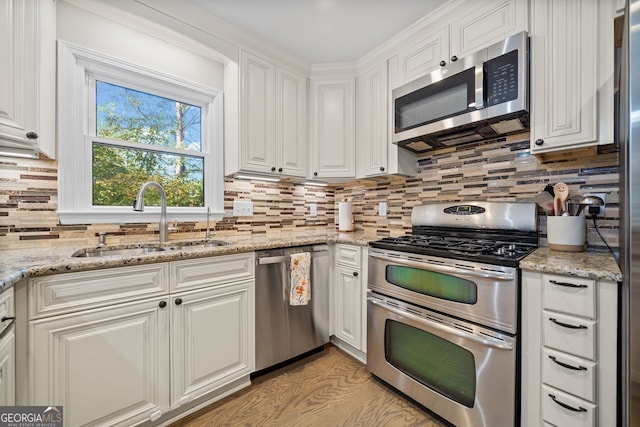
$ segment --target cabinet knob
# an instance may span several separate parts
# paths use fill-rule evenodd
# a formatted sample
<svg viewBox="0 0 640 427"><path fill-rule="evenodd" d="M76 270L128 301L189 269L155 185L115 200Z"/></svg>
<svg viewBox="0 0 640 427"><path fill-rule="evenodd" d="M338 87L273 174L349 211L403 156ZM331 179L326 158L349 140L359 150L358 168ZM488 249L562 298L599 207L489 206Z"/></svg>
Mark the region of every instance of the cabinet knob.
<svg viewBox="0 0 640 427"><path fill-rule="evenodd" d="M446 64L447 63L443 60L439 63L441 64L439 65L444 67Z"/></svg>
<svg viewBox="0 0 640 427"><path fill-rule="evenodd" d="M175 301L175 305L181 305L183 301L182 300L181 298L176 298Z"/></svg>
<svg viewBox="0 0 640 427"><path fill-rule="evenodd" d="M318 176L318 173L316 172L313 173L314 176Z"/></svg>
<svg viewBox="0 0 640 427"><path fill-rule="evenodd" d="M271 167L271 171L274 172L276 171L276 167L274 166L275 167Z"/></svg>
<svg viewBox="0 0 640 427"><path fill-rule="evenodd" d="M166 307L167 303L166 301L160 301L159 303L159 307L162 308Z"/></svg>
<svg viewBox="0 0 640 427"><path fill-rule="evenodd" d="M356 277L358 276L358 272L353 272L353 276Z"/></svg>
<svg viewBox="0 0 640 427"><path fill-rule="evenodd" d="M283 172L283 168L278 168L278 172Z"/></svg>
<svg viewBox="0 0 640 427"><path fill-rule="evenodd" d="M38 134L35 132L29 132L25 134L28 139L36 139L38 138Z"/></svg>
<svg viewBox="0 0 640 427"><path fill-rule="evenodd" d="M380 169L381 172L384 172L385 170L385 168L381 166Z"/></svg>
<svg viewBox="0 0 640 427"><path fill-rule="evenodd" d="M542 146L544 144L544 140L542 139L538 139L535 141L535 145L540 146Z"/></svg>
<svg viewBox="0 0 640 427"><path fill-rule="evenodd" d="M451 57L451 62L456 62L458 58L457 59L457 55L456 57L455 55Z"/></svg>

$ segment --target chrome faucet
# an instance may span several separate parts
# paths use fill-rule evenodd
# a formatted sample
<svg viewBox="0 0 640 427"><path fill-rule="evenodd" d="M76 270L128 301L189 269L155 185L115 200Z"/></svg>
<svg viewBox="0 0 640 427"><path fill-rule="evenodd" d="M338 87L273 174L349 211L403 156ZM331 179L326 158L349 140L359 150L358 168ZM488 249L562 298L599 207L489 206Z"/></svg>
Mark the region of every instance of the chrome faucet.
<svg viewBox="0 0 640 427"><path fill-rule="evenodd" d="M144 212L144 193L148 187L153 187L157 189L160 194L161 202L161 214L159 226L159 239L161 243L167 242L167 231L166 208L166 194L162 186L158 183L154 181L148 181L141 185L136 199L133 206L134 211Z"/></svg>

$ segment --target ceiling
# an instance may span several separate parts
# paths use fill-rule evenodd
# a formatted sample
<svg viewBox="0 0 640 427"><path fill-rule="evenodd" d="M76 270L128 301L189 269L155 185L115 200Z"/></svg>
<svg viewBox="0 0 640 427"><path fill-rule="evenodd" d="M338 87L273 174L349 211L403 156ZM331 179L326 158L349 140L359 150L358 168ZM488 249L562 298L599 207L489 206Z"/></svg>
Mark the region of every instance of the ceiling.
<svg viewBox="0 0 640 427"><path fill-rule="evenodd" d="M191 2L258 36L285 51L311 64L355 61L402 30L445 3L448 0L191 0Z"/></svg>

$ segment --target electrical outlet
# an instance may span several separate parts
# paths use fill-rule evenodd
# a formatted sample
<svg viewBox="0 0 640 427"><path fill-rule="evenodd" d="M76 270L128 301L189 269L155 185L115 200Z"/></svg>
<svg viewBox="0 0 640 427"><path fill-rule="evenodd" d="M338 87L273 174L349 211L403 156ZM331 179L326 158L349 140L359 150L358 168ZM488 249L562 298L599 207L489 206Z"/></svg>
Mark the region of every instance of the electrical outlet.
<svg viewBox="0 0 640 427"><path fill-rule="evenodd" d="M386 217L387 215L387 203L385 202L379 202L379 210L378 214L379 216Z"/></svg>
<svg viewBox="0 0 640 427"><path fill-rule="evenodd" d="M310 216L316 216L318 215L317 208L317 204L313 203L309 205L310 211Z"/></svg>
<svg viewBox="0 0 640 427"><path fill-rule="evenodd" d="M587 196L595 196L600 198L603 200L603 204L604 205L600 206L600 211L598 215L599 219L604 217L605 209L606 204L605 193L588 193L590 194L585 194L585 198ZM586 215L588 216L588 208L587 206L584 210Z"/></svg>
<svg viewBox="0 0 640 427"><path fill-rule="evenodd" d="M253 216L253 201L247 201L233 200L233 216Z"/></svg>

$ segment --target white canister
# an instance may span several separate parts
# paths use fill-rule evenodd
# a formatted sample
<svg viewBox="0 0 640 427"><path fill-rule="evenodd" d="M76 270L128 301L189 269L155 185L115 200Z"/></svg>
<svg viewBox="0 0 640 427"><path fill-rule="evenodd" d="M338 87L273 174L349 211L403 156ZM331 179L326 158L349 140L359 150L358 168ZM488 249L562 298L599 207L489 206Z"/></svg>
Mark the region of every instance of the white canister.
<svg viewBox="0 0 640 427"><path fill-rule="evenodd" d="M568 252L580 252L585 250L586 234L586 216L547 216L547 237L549 249Z"/></svg>
<svg viewBox="0 0 640 427"><path fill-rule="evenodd" d="M340 202L338 209L338 231L354 231L354 226L352 205L350 202Z"/></svg>

